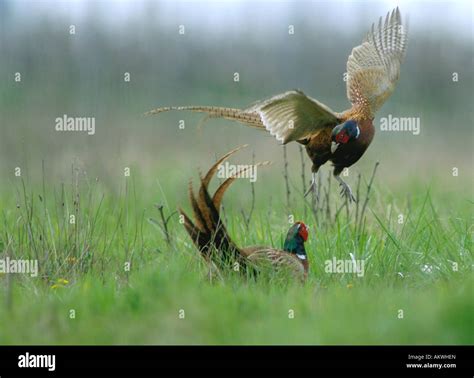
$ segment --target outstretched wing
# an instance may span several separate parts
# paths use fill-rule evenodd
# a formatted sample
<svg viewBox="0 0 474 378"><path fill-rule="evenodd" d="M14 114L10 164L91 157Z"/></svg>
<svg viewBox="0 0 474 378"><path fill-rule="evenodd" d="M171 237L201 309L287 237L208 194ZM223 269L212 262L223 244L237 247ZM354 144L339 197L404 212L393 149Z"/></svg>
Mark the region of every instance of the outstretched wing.
<svg viewBox="0 0 474 378"><path fill-rule="evenodd" d="M307 96L302 92L298 90L293 90L256 103L252 106L242 111L243 114L258 114L264 127L281 142L285 143L304 139L311 135L315 134L323 128L328 127L332 128L337 125L339 120L337 114L325 105Z"/></svg>
<svg viewBox="0 0 474 378"><path fill-rule="evenodd" d="M197 112L207 113L208 118L223 118L239 122L258 129L267 130L279 140L285 144L289 142L304 139L310 135L315 134L324 127L335 127L339 122L338 115L325 105L315 100L308 97L300 91L296 90L286 92L256 103L247 109L241 109L207 106L188 106L168 107L156 108L144 114L151 115L173 110L186 110Z"/></svg>
<svg viewBox="0 0 474 378"><path fill-rule="evenodd" d="M377 29L374 24L362 44L353 49L347 63L347 96L350 102L356 107L360 106L366 108L372 116L383 104L393 91L399 76L400 67L405 54L407 42L407 31L402 24L400 13L398 7L387 15L384 23L381 16Z"/></svg>

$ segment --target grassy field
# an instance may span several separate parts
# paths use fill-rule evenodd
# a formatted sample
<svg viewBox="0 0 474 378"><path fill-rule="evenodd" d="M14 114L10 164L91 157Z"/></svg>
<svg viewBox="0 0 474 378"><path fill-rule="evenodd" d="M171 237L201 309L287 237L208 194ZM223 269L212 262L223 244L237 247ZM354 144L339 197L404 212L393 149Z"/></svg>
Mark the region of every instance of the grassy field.
<svg viewBox="0 0 474 378"><path fill-rule="evenodd" d="M184 230L175 212L178 205L190 210L186 197L187 182L172 176L157 183L136 173L122 179L114 191L99 180L92 179L79 169L73 168L69 182L62 184L44 177L42 182L32 183L22 177L11 179L0 195L1 221L0 249L10 258L39 259L39 277L0 273L0 343L5 344L282 344L473 344L474 316L472 266L472 200L468 191L455 196L447 194L440 182L422 186L416 178L406 179L395 189L386 186L375 177L369 193L370 177L348 177L354 188L359 187L359 205L345 205L333 181L328 189L326 170L322 173L320 202L302 201L299 172L289 178L290 198L285 195L285 179L275 167L266 168L270 173L255 184L256 205L248 222L252 199L249 181L242 180L229 190L224 201L224 212L229 232L238 245L270 245L281 247L292 215L295 220L304 220L312 230L306 247L310 262L310 274L305 284L268 277L249 282L234 272L221 272L220 276L209 279L208 270ZM325 260L352 258L365 261L364 276L347 273L332 274L325 271ZM161 215L169 220L165 233ZM264 188L281 188L274 194Z"/></svg>

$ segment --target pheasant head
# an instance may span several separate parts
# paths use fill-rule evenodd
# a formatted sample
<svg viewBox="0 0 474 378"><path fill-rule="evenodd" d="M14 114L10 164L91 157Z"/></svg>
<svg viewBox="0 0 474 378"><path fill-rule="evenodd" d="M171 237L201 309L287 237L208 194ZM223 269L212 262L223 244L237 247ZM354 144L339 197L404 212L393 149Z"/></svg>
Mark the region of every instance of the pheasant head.
<svg viewBox="0 0 474 378"><path fill-rule="evenodd" d="M354 120L350 120L338 125L332 130L331 139L332 140L331 147L331 153L334 154L340 144L346 144L350 142L354 141L358 139L361 133L358 123Z"/></svg>
<svg viewBox="0 0 474 378"><path fill-rule="evenodd" d="M307 240L308 236L308 229L306 225L302 222L296 222L289 230L285 241L283 249L287 252L295 254L300 260L307 260L307 257L305 249L304 244Z"/></svg>

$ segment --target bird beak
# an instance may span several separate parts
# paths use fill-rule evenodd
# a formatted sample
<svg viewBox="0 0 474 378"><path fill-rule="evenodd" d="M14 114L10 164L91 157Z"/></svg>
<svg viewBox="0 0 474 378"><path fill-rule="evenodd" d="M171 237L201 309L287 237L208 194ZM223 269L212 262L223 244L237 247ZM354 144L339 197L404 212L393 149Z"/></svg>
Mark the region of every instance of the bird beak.
<svg viewBox="0 0 474 378"><path fill-rule="evenodd" d="M339 143L337 143L333 141L331 144L331 152L333 155L339 146Z"/></svg>

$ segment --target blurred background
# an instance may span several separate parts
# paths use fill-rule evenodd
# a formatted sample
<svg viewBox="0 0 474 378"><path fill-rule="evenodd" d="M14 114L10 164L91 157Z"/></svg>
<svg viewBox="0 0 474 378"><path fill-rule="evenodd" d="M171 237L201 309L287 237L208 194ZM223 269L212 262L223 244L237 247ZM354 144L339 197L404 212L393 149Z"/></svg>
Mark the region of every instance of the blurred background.
<svg viewBox="0 0 474 378"><path fill-rule="evenodd" d="M378 180L399 189L407 179L427 184L440 181L448 194L466 190L459 183L467 183L472 191L473 137L473 46L472 3L468 1L168 1L26 1L0 0L0 191L5 190L14 179L13 170L20 165L24 176L33 181L42 178L42 161L46 169L46 178L53 183L69 179L72 163L87 171L90 177L100 177L112 191L123 177L123 167L131 167L153 186L156 178L174 195L173 185L166 186L166 176L172 174L185 185L198 168L204 169L219 155L240 144L250 143L250 149L235 159L240 163L248 163L254 151L257 160L269 159L275 163L263 173L281 175L283 164L282 147L270 135L224 120L210 120L201 128L196 127L203 116L189 113L172 113L144 118L143 113L155 107L173 105L214 105L244 107L255 101L296 87L338 111L349 108L343 76L348 55L360 43L373 22L398 5L409 26L409 44L399 83L394 94L376 116L376 139L361 161L352 168L368 177L376 160L382 162ZM96 134L91 136L83 132L55 132L55 119L64 115L75 117L96 117ZM420 117L421 133L380 131L380 117ZM299 154L297 144L288 146L291 173L299 178ZM452 167L459 168L459 177L453 180ZM179 120L185 120L185 129L179 130ZM294 25L294 34L289 34L289 25ZM237 71L240 77L239 83L233 80ZM21 73L21 81L14 80L17 73ZM306 167L308 177L310 162L308 158ZM183 189L175 195L185 197ZM265 178L257 184L264 188ZM131 81L124 81L126 72Z"/></svg>

